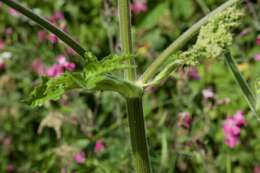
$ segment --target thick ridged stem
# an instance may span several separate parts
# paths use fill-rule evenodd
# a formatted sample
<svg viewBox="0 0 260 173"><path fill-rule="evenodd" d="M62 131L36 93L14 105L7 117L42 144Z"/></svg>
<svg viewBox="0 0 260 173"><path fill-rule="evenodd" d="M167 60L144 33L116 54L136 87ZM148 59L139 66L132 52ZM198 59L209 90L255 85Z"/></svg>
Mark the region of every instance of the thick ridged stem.
<svg viewBox="0 0 260 173"><path fill-rule="evenodd" d="M133 46L132 46L131 27L131 20L129 8L129 1L127 0L118 0L119 13L119 17L120 33L122 49L123 53L127 54L131 54L132 52ZM126 77L127 79L132 81L136 80L136 70L133 68L129 69L128 69L126 73ZM128 63L132 65L135 65L135 61L133 57Z"/></svg>
<svg viewBox="0 0 260 173"><path fill-rule="evenodd" d="M2 2L24 15L50 32L54 34L60 39L64 42L76 52L81 56L84 57L85 50L74 40L66 33L42 17L41 17L33 12L29 9L24 7L17 2L13 0L0 0L0 2Z"/></svg>
<svg viewBox="0 0 260 173"><path fill-rule="evenodd" d="M151 173L151 170L149 156L148 147L146 139L145 129L143 111L142 98L128 98L127 101L128 119L130 131L131 139L132 150L133 154L134 162L136 173Z"/></svg>
<svg viewBox="0 0 260 173"><path fill-rule="evenodd" d="M136 173L151 173L151 170L147 143L145 131L145 126L143 112L142 97L137 97L135 98L126 98L128 118L131 139L131 143L133 155L134 165ZM119 13L120 33L123 53L132 54L132 46L131 29L131 25L129 5L129 0L118 0ZM130 69L125 76L125 78L132 81L136 81L136 69ZM133 59L127 63L132 65L136 65L134 59Z"/></svg>

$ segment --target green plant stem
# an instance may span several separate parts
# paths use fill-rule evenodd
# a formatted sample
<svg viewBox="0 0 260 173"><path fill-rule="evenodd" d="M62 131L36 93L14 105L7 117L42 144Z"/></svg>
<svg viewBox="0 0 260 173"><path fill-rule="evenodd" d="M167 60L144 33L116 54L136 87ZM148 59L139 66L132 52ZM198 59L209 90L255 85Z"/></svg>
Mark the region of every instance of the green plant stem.
<svg viewBox="0 0 260 173"><path fill-rule="evenodd" d="M200 7L205 15L209 13L210 11L210 10L207 5L205 1L203 0L196 0L197 3Z"/></svg>
<svg viewBox="0 0 260 173"><path fill-rule="evenodd" d="M131 54L132 52L133 46L132 46L131 27L131 21L129 9L129 1L127 0L118 0L119 12L119 17L120 33L122 48L123 53L127 54ZM136 71L133 67L131 70L130 68L127 72L126 79L134 81L136 78ZM135 65L135 61L133 57L128 63L132 65Z"/></svg>
<svg viewBox="0 0 260 173"><path fill-rule="evenodd" d="M130 98L126 100L128 101L127 102L128 120L129 124L131 139L132 150L133 154L134 162L136 173L151 173L151 170L149 156L148 147L146 139L145 129L143 111L142 98Z"/></svg>
<svg viewBox="0 0 260 173"><path fill-rule="evenodd" d="M12 8L16 10L27 17L34 21L34 22L38 24L49 31L50 32L54 34L60 39L64 42L76 52L81 56L84 57L84 53L87 52L81 46L66 33L42 17L41 17L33 12L29 9L24 7L20 4L17 2L13 0L0 0L1 3L1 1Z"/></svg>
<svg viewBox="0 0 260 173"><path fill-rule="evenodd" d="M195 24L189 29L185 32L176 40L161 53L155 61L151 64L140 78L139 80L143 83L145 83L151 79L157 72L161 66L167 59L169 56L177 50L181 49L191 38L192 37L196 35L201 27L202 26L207 23L210 18L220 12L242 0L229 0L210 13Z"/></svg>
<svg viewBox="0 0 260 173"><path fill-rule="evenodd" d="M134 164L136 173L151 173L151 170L147 143L145 131L145 126L143 113L142 96L134 98L126 98L127 110L128 116L128 120L130 131L131 143L133 155ZM119 13L120 33L122 45L122 52L128 54L132 54L132 48L131 29L129 4L129 0L118 0ZM125 78L132 81L136 81L136 69L132 69L127 71L127 75L125 75ZM133 58L129 63L134 66L135 62Z"/></svg>
<svg viewBox="0 0 260 173"><path fill-rule="evenodd" d="M226 158L226 173L232 173L232 166L231 157L229 153L227 153Z"/></svg>

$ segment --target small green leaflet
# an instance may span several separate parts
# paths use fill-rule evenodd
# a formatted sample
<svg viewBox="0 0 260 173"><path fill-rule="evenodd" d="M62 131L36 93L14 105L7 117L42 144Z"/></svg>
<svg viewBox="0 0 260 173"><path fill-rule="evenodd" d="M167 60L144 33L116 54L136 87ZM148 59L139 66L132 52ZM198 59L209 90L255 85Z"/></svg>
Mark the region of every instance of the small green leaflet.
<svg viewBox="0 0 260 173"><path fill-rule="evenodd" d="M52 100L56 101L60 99L60 98L64 93L66 91L75 88L79 87L78 86L74 81L69 74L66 73L56 78L48 79L47 77L43 77L42 79L42 83L33 90L26 102L32 106L39 106L43 105L46 101Z"/></svg>
<svg viewBox="0 0 260 173"><path fill-rule="evenodd" d="M53 78L48 79L47 77L42 77L42 83L33 90L26 102L33 106L39 106L43 105L46 101L52 100L56 101L60 99L63 94L67 91L72 89L81 88L87 90L93 90L97 89L101 90L105 90L109 87L104 85L104 81L110 80L111 84L121 89L123 85L129 86L128 82L117 82L122 79L115 77L111 81L112 78L107 76L112 76L112 72L126 69L130 68L134 68L134 66L129 65L124 62L127 60L129 60L133 57L130 55L110 55L106 57L99 61L97 57L90 52L86 52L85 57L85 65L82 71L76 72L67 72L60 76Z"/></svg>
<svg viewBox="0 0 260 173"><path fill-rule="evenodd" d="M103 74L110 73L114 71L122 70L136 67L125 63L126 61L131 59L133 57L130 55L109 55L102 59L103 60L98 61L96 57L88 52L85 55L86 64L84 68L85 74L86 77L89 78L93 76L98 76Z"/></svg>

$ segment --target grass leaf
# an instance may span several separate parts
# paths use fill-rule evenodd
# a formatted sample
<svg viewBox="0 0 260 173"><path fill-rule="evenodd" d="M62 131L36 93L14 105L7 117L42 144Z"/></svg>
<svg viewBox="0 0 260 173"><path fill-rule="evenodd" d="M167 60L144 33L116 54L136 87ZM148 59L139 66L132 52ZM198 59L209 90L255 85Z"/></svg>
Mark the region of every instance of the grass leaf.
<svg viewBox="0 0 260 173"><path fill-rule="evenodd" d="M255 115L256 113L256 98L249 86L245 79L244 79L237 66L236 63L232 57L231 53L228 50L225 54L225 60L228 66L228 67L233 75L244 96L250 108L253 112Z"/></svg>

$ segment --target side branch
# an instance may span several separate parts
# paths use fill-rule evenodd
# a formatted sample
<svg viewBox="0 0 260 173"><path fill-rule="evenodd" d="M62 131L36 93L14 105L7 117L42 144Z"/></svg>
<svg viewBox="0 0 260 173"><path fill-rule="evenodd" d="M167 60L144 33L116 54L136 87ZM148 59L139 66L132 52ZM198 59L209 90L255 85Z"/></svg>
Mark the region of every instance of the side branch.
<svg viewBox="0 0 260 173"><path fill-rule="evenodd" d="M176 40L161 53L158 57L147 69L144 73L139 79L140 82L143 83L147 83L150 79L154 77L154 76L158 71L158 70L161 66L167 59L169 56L177 50L181 49L191 38L192 37L197 34L201 27L207 23L209 19L220 12L224 11L227 8L242 0L229 0L203 18L195 24L189 29L185 32Z"/></svg>

